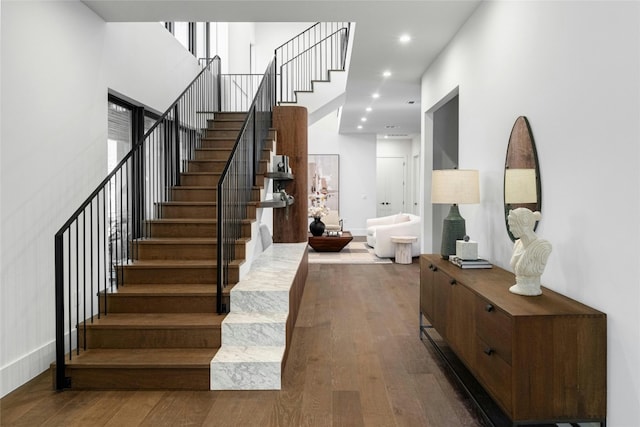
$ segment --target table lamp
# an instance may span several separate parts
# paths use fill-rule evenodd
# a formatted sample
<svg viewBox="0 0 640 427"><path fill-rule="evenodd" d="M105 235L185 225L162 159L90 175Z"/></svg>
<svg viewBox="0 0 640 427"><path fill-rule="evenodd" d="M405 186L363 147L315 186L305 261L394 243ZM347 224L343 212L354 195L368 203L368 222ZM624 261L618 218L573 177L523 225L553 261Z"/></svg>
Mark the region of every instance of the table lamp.
<svg viewBox="0 0 640 427"><path fill-rule="evenodd" d="M432 203L441 204L452 204L448 216L444 219L442 235L441 255L443 259L447 259L456 253L456 241L464 239L466 232L466 227L464 218L459 214L458 204L464 204L479 203L479 172L476 170L465 170L452 169L448 170L433 170L432 175Z"/></svg>

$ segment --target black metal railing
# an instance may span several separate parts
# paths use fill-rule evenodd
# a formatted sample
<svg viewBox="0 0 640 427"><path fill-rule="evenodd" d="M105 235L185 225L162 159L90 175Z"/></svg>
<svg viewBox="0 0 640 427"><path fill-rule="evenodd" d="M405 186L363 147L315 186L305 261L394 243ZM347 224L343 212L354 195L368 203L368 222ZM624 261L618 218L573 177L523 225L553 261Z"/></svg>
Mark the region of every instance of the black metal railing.
<svg viewBox="0 0 640 427"><path fill-rule="evenodd" d="M253 101L263 77L263 74L223 74L221 77L221 107L222 111L239 112L243 112L248 111Z"/></svg>
<svg viewBox="0 0 640 427"><path fill-rule="evenodd" d="M242 221L247 215L257 174L265 172L259 170L261 157L271 125L273 107L276 100L275 75L275 61L272 60L263 76L254 98L248 110L246 119L230 156L229 161L221 175L218 185L218 210L217 297L217 308L219 313L227 311L227 307L223 306L222 296L224 287L230 283L230 265L236 258L235 252L236 242L242 235Z"/></svg>
<svg viewBox="0 0 640 427"><path fill-rule="evenodd" d="M65 363L86 348L86 325L108 311L106 294L122 284L124 266L136 259L138 240L148 236L148 220L162 217L163 202L170 201L171 188L180 184L180 175L186 168L200 142L204 130L217 111L249 111L217 187L218 250L217 259L217 309L220 314L228 309L222 305L223 288L229 283L231 265L235 259L236 240L242 236L243 219L247 218L256 177L260 172L260 160L271 125L272 113L280 91L280 103L295 99L295 92L309 88L313 80L326 80L329 70L344 69L349 33L349 23L319 23L280 47L259 83L255 75L221 75L219 56L207 62L202 71L189 86L76 211L55 236L56 370L56 389L62 389L68 386L65 376Z"/></svg>
<svg viewBox="0 0 640 427"><path fill-rule="evenodd" d="M220 71L220 58L216 57L209 62L188 87L103 181L55 235L56 365L56 388L61 389L66 386L65 361L80 353L81 348L86 349L86 325L107 312L106 294L122 284L122 267L136 258L137 242L147 236L147 221L161 216L162 202L170 200L170 188L179 184L181 175L200 143L202 129L207 127L207 121L220 107L219 77Z"/></svg>
<svg viewBox="0 0 640 427"><path fill-rule="evenodd" d="M321 22L312 26L302 33L275 49L275 53L278 77L278 85L279 103L297 102L296 92L313 91L313 81L329 81L329 71L345 70L348 44L350 32L350 24L346 22Z"/></svg>

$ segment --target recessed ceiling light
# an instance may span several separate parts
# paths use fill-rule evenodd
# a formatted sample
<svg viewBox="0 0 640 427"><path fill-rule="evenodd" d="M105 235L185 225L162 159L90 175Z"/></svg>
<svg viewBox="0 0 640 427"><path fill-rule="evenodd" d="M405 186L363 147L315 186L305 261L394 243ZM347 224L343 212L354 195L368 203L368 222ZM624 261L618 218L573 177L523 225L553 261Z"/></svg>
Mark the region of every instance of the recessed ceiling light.
<svg viewBox="0 0 640 427"><path fill-rule="evenodd" d="M416 102L412 100L411 100L407 102L409 103L407 104L413 104Z"/></svg>
<svg viewBox="0 0 640 427"><path fill-rule="evenodd" d="M372 111L372 107L367 107L366 110L367 112L371 112Z"/></svg>
<svg viewBox="0 0 640 427"><path fill-rule="evenodd" d="M378 93L373 93L372 96L375 100L376 99L380 97L380 94Z"/></svg>
<svg viewBox="0 0 640 427"><path fill-rule="evenodd" d="M357 129L361 129L364 127L362 125L358 125L357 128Z"/></svg>
<svg viewBox="0 0 640 427"><path fill-rule="evenodd" d="M402 34L399 39L400 43L406 44L407 43L411 41L411 36L407 34Z"/></svg>
<svg viewBox="0 0 640 427"><path fill-rule="evenodd" d="M391 72L388 70L387 70L383 72L383 76L385 77L389 77L391 76Z"/></svg>
<svg viewBox="0 0 640 427"><path fill-rule="evenodd" d="M362 117L361 120L362 122L366 122L367 120L367 118L366 117Z"/></svg>

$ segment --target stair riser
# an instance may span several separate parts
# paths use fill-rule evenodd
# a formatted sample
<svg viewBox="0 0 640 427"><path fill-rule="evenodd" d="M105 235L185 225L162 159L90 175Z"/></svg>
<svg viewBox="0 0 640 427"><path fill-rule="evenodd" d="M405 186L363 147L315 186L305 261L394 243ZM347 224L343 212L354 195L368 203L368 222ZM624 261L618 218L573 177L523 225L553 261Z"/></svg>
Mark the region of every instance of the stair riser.
<svg viewBox="0 0 640 427"><path fill-rule="evenodd" d="M118 294L108 294L106 301L108 313L211 313L216 311L216 306L215 285L211 285L213 289L214 293L209 295L171 296L153 296L138 295L134 296ZM100 299L100 308L103 313L105 312L105 300L103 295ZM228 302L229 298L227 297L222 299Z"/></svg>
<svg viewBox="0 0 640 427"><path fill-rule="evenodd" d="M218 139L201 139L201 147L207 149L219 149L232 150L236 142L236 136L232 136L234 137L230 137Z"/></svg>
<svg viewBox="0 0 640 427"><path fill-rule="evenodd" d="M204 138L225 138L236 139L239 133L238 129L204 129Z"/></svg>
<svg viewBox="0 0 640 427"><path fill-rule="evenodd" d="M210 390L210 369L208 365L200 368L122 368L115 367L109 368L87 368L75 369L70 367L66 367L66 376L72 377L71 386L72 390L166 390Z"/></svg>
<svg viewBox="0 0 640 427"><path fill-rule="evenodd" d="M87 347L92 349L101 348L220 348L221 332L219 328L200 327L196 328L180 326L172 329L126 328L88 328L86 334ZM84 334L80 334L78 346L83 347L85 338Z"/></svg>
<svg viewBox="0 0 640 427"><path fill-rule="evenodd" d="M206 172L221 173L224 169L226 165L226 161L205 160L197 161L193 160L188 162L188 172Z"/></svg>
<svg viewBox="0 0 640 427"><path fill-rule="evenodd" d="M217 202L217 189L214 188L208 189L205 188L189 189L177 187L172 189L172 201L190 201L213 202Z"/></svg>
<svg viewBox="0 0 640 427"><path fill-rule="evenodd" d="M215 260L217 256L217 243L205 244L197 244L193 243L189 244L167 244L161 243L155 244L149 241L137 245L132 243L131 251L138 260ZM245 246L244 242L236 243L235 254L236 258L245 258Z"/></svg>
<svg viewBox="0 0 640 427"><path fill-rule="evenodd" d="M180 183L184 186L216 186L219 180L220 174L208 174L204 175L196 174L182 174Z"/></svg>
<svg viewBox="0 0 640 427"><path fill-rule="evenodd" d="M232 120L244 121L247 115L247 113L243 112L216 112L213 120L217 119Z"/></svg>
<svg viewBox="0 0 640 427"><path fill-rule="evenodd" d="M215 260L217 256L217 244L213 243L209 244L155 244L151 242L146 242L139 244L132 243L132 252L138 260L169 260L173 259L180 260Z"/></svg>
<svg viewBox="0 0 640 427"><path fill-rule="evenodd" d="M217 274L217 267L205 268L158 268L151 267L147 268L127 266L119 267L123 275L121 283L128 284L178 284L183 283L187 284L210 283L216 283ZM237 283L239 279L239 269L233 267L229 272L229 283Z"/></svg>
<svg viewBox="0 0 640 427"><path fill-rule="evenodd" d="M183 218L202 219L217 219L217 209L215 205L201 206L186 206L164 205L161 209L161 214L162 218L175 219Z"/></svg>
<svg viewBox="0 0 640 427"><path fill-rule="evenodd" d="M232 346L286 346L286 323L270 323L266 324L260 323L247 323L235 324L227 322L222 324L222 336L225 337L222 344Z"/></svg>
<svg viewBox="0 0 640 427"><path fill-rule="evenodd" d="M230 150L220 149L199 149L195 151L195 160L227 160L230 154Z"/></svg>
<svg viewBox="0 0 640 427"><path fill-rule="evenodd" d="M208 130L223 129L233 129L239 131L243 124L244 120L228 120L230 119L220 120L215 119L208 121Z"/></svg>
<svg viewBox="0 0 640 427"><path fill-rule="evenodd" d="M155 222L149 225L150 238L182 237L188 238L195 237L204 237L217 238L217 226L215 223L207 224L177 223L169 223Z"/></svg>

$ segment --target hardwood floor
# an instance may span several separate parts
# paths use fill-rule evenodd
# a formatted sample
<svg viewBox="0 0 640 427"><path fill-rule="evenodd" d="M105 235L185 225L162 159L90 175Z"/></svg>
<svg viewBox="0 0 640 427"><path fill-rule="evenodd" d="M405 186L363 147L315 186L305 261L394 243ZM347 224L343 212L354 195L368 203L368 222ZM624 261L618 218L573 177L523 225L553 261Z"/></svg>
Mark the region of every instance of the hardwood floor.
<svg viewBox="0 0 640 427"><path fill-rule="evenodd" d="M45 373L0 400L0 426L318 426L478 426L482 424L430 347L423 344L418 335L419 263L415 257L412 264L358 265L310 264L308 278L280 391L72 391L56 392L52 390L50 372Z"/></svg>

